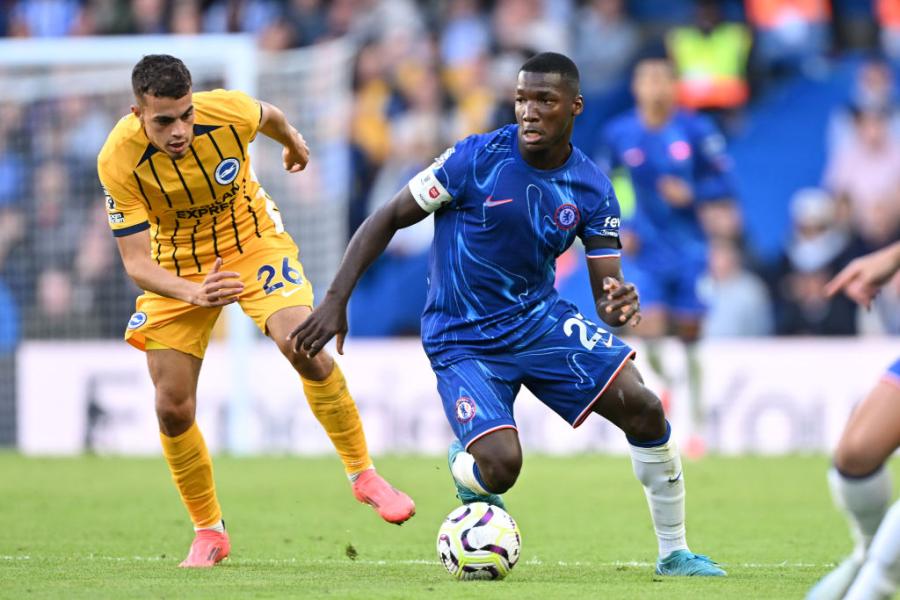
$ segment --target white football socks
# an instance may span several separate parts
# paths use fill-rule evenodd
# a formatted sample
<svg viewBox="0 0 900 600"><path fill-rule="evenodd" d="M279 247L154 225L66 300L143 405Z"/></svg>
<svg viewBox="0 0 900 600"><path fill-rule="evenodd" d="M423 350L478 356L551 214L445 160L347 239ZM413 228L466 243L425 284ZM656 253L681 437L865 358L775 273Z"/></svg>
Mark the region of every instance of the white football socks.
<svg viewBox="0 0 900 600"><path fill-rule="evenodd" d="M892 598L900 580L900 503L895 503L884 517L868 550L866 561L844 598L848 600L876 600Z"/></svg>
<svg viewBox="0 0 900 600"><path fill-rule="evenodd" d="M681 462L673 441L667 439L666 443L651 447L642 447L629 444L634 472L644 487L658 541L660 558L664 558L676 550L682 549L687 550L685 522L685 488Z"/></svg>
<svg viewBox="0 0 900 600"><path fill-rule="evenodd" d="M891 479L887 469L882 467L868 477L854 478L844 476L833 466L828 473L828 481L835 504L844 511L847 517L855 546L853 556L860 562L865 559L867 549L876 533L888 507L892 492Z"/></svg>
<svg viewBox="0 0 900 600"><path fill-rule="evenodd" d="M451 472L454 478L460 483L478 494L487 495L492 494L484 488L484 487L476 473L477 466L473 455L464 451L457 454L451 467Z"/></svg>

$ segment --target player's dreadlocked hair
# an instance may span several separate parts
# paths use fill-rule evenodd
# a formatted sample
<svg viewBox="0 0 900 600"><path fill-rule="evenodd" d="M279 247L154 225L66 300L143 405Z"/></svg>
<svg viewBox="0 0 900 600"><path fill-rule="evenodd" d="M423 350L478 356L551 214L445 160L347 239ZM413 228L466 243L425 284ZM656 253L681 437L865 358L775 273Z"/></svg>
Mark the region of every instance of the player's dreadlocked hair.
<svg viewBox="0 0 900 600"><path fill-rule="evenodd" d="M575 95L579 94L580 86L580 76L576 65L571 59L562 54L551 52L544 52L536 55L524 63L520 70L521 72L542 73L558 73L569 84L571 92Z"/></svg>
<svg viewBox="0 0 900 600"><path fill-rule="evenodd" d="M190 72L181 60L172 56L163 54L144 55L144 57L134 66L132 73L132 85L135 96L139 99L146 94L158 97L172 98L176 99L184 96L191 90L192 80Z"/></svg>

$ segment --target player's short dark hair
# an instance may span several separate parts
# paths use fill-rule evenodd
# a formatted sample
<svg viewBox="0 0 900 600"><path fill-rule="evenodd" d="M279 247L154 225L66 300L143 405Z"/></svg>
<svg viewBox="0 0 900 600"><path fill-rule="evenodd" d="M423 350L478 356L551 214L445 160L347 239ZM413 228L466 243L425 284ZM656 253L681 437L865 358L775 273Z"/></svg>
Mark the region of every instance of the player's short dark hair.
<svg viewBox="0 0 900 600"><path fill-rule="evenodd" d="M573 95L578 95L580 88L580 77L578 69L574 62L569 58L563 54L552 52L543 52L532 57L523 64L520 70L521 72L540 73L558 73L569 85Z"/></svg>
<svg viewBox="0 0 900 600"><path fill-rule="evenodd" d="M658 63L665 67L673 78L677 78L678 71L674 63L671 58L662 47L655 46L651 46L638 54L634 59L632 67L632 77L636 76L641 67L648 64Z"/></svg>
<svg viewBox="0 0 900 600"><path fill-rule="evenodd" d="M134 95L139 99L148 94L153 96L178 99L189 93L192 87L192 80L190 72L181 60L173 56L162 54L153 54L144 56L134 67L132 73L132 84Z"/></svg>
<svg viewBox="0 0 900 600"><path fill-rule="evenodd" d="M654 40L641 47L633 58L633 66L644 62L654 62L658 61L673 64L667 47L663 40Z"/></svg>

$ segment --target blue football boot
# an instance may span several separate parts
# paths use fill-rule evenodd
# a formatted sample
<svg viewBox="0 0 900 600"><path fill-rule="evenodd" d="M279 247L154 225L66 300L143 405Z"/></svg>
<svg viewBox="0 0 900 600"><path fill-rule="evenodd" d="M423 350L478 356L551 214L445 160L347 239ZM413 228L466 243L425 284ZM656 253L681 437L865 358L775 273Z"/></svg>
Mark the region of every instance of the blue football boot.
<svg viewBox="0 0 900 600"><path fill-rule="evenodd" d="M657 575L674 576L725 576L726 572L707 556L695 554L687 550L676 550L667 556L658 560L656 566Z"/></svg>

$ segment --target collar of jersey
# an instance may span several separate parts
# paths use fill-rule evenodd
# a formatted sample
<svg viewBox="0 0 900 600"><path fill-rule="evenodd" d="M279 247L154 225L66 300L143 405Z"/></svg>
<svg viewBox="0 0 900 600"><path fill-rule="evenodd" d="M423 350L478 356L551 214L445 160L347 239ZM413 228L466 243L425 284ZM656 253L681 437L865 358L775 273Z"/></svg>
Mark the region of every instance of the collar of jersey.
<svg viewBox="0 0 900 600"><path fill-rule="evenodd" d="M537 168L529 164L522 156L520 152L518 133L519 126L514 124L513 129L512 144L513 154L517 162L532 172L543 176L556 174L573 166L578 160L576 156L577 152L577 148L570 142L572 150L568 158L562 165L553 169L546 170Z"/></svg>
<svg viewBox="0 0 900 600"><path fill-rule="evenodd" d="M216 125L203 125L194 123L193 130L194 136L203 135L219 128L222 126ZM138 166L140 165L159 151L155 146L148 142L148 145L139 161ZM142 133L146 139L146 134L141 127Z"/></svg>

